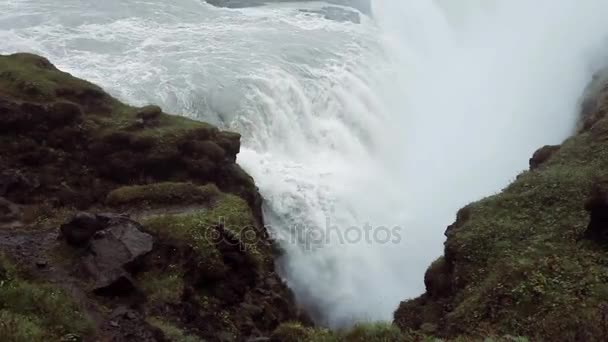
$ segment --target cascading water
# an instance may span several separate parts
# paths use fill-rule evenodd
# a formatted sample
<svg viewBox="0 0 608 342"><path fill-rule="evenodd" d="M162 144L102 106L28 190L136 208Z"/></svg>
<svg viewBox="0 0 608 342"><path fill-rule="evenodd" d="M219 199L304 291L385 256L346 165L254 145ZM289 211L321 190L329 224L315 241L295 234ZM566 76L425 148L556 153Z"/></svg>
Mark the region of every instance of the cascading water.
<svg viewBox="0 0 608 342"><path fill-rule="evenodd" d="M266 223L285 251L277 264L302 305L309 309L318 321L335 327L361 320L389 319L400 301L423 292L423 273L428 264L442 252L443 231L461 205L497 191L526 166L528 156L540 145L561 142L574 128L578 98L590 78L606 58L608 26L604 22L608 9L606 0L543 0L374 1L374 19L365 17L361 24L335 22L299 9L318 9L325 5L315 2L276 5L240 10L216 9L197 0L126 2L122 1L42 0L15 0L0 2L0 52L31 51L45 55L62 68L100 84L117 96L136 104L160 103L166 110L209 121L243 133L243 147L238 161L254 176L266 201Z"/></svg>

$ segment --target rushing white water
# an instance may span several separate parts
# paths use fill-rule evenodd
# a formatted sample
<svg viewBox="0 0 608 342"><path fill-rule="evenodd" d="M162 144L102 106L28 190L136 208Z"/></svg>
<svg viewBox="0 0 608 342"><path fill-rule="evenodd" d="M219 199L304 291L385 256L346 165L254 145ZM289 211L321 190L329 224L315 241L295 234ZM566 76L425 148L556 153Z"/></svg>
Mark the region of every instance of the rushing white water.
<svg viewBox="0 0 608 342"><path fill-rule="evenodd" d="M441 253L444 229L461 205L497 191L527 165L527 158L540 145L561 142L573 129L579 96L595 70L607 59L608 3L604 0L475 0L447 1L383 0L374 2L374 19L365 17L360 25L326 20L317 15L301 13L298 9L323 7L322 3L283 4L242 10L215 9L197 0L161 1L13 0L0 2L0 52L31 51L45 55L62 68L100 84L119 97L137 104L159 102L166 110L209 121L242 132L244 145L238 161L254 176L266 201L266 221L286 252L279 262L280 269L299 300L321 322L337 327L359 320L389 319L400 301L423 292L423 273L429 263Z"/></svg>

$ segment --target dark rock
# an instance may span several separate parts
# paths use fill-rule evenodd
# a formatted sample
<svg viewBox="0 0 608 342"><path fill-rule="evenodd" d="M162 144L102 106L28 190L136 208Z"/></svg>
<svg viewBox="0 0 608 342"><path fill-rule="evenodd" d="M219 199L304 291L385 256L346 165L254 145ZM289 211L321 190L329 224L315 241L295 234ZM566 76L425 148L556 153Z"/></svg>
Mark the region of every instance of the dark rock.
<svg viewBox="0 0 608 342"><path fill-rule="evenodd" d="M143 257L152 250L154 241L152 236L142 231L140 224L123 216L109 213L95 214L82 212L77 214L68 222L61 226L61 236L71 245L78 247L88 246L88 251L83 260L83 266L94 282L93 291L98 295L117 296L129 293L135 289L129 271L136 266Z"/></svg>
<svg viewBox="0 0 608 342"><path fill-rule="evenodd" d="M48 261L46 260L40 260L36 261L36 266L39 268L46 268L48 265Z"/></svg>
<svg viewBox="0 0 608 342"><path fill-rule="evenodd" d="M552 157L554 153L560 149L561 145L546 145L536 151L533 155L529 160L530 170L534 170L538 168Z"/></svg>
<svg viewBox="0 0 608 342"><path fill-rule="evenodd" d="M583 238L593 241L599 244L604 244L608 242L608 194L601 186L597 185L592 189L592 192L589 198L585 204L585 209L590 213L590 220L587 229L583 234Z"/></svg>
<svg viewBox="0 0 608 342"><path fill-rule="evenodd" d="M95 279L94 292L99 295L118 296L132 292L135 288L128 270L136 266L141 259L152 250L154 241L153 236L141 231L141 226L136 222L125 218L109 216L108 228L103 230L104 234L96 234L95 238L91 240L89 248L90 254L85 257L84 265L88 272Z"/></svg>
<svg viewBox="0 0 608 342"><path fill-rule="evenodd" d="M97 231L105 228L105 222L96 215L84 212L82 212L77 214L69 221L60 227L61 235L69 244L77 247L81 247L87 244Z"/></svg>

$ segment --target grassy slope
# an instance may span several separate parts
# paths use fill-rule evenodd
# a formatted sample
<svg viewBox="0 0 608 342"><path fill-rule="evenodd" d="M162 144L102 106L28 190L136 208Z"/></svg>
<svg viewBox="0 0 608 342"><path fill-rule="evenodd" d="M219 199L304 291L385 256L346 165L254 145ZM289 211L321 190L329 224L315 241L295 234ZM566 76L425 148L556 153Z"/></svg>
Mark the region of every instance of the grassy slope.
<svg viewBox="0 0 608 342"><path fill-rule="evenodd" d="M0 335L3 341L14 342L38 342L57 340L69 334L81 335L91 331L91 324L77 306L64 291L53 285L31 280L18 273L16 266L7 257L0 254Z"/></svg>
<svg viewBox="0 0 608 342"><path fill-rule="evenodd" d="M608 255L601 243L581 239L589 223L589 214L585 209L585 204L592 194L592 189L605 186L608 175L608 121L605 117L607 103L601 95L592 113L593 122L583 131L564 142L560 149L545 163L537 169L523 173L501 193L471 204L461 210L455 223L446 232L445 256L436 261L428 270L425 279L427 293L420 298L402 303L395 315L395 321L405 330L426 330L450 337L461 336L482 336L490 334L513 334L529 336L535 340L600 341L608 337Z"/></svg>

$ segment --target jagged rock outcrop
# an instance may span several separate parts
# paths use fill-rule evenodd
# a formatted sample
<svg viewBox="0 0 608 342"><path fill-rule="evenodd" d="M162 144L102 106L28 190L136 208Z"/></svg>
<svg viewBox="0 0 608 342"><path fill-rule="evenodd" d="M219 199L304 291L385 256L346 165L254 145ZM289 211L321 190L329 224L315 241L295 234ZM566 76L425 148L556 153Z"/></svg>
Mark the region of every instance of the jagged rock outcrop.
<svg viewBox="0 0 608 342"><path fill-rule="evenodd" d="M559 150L560 146L558 145L546 145L536 151L530 159L529 162L530 169L533 170L538 168L544 163L549 160L553 154Z"/></svg>

